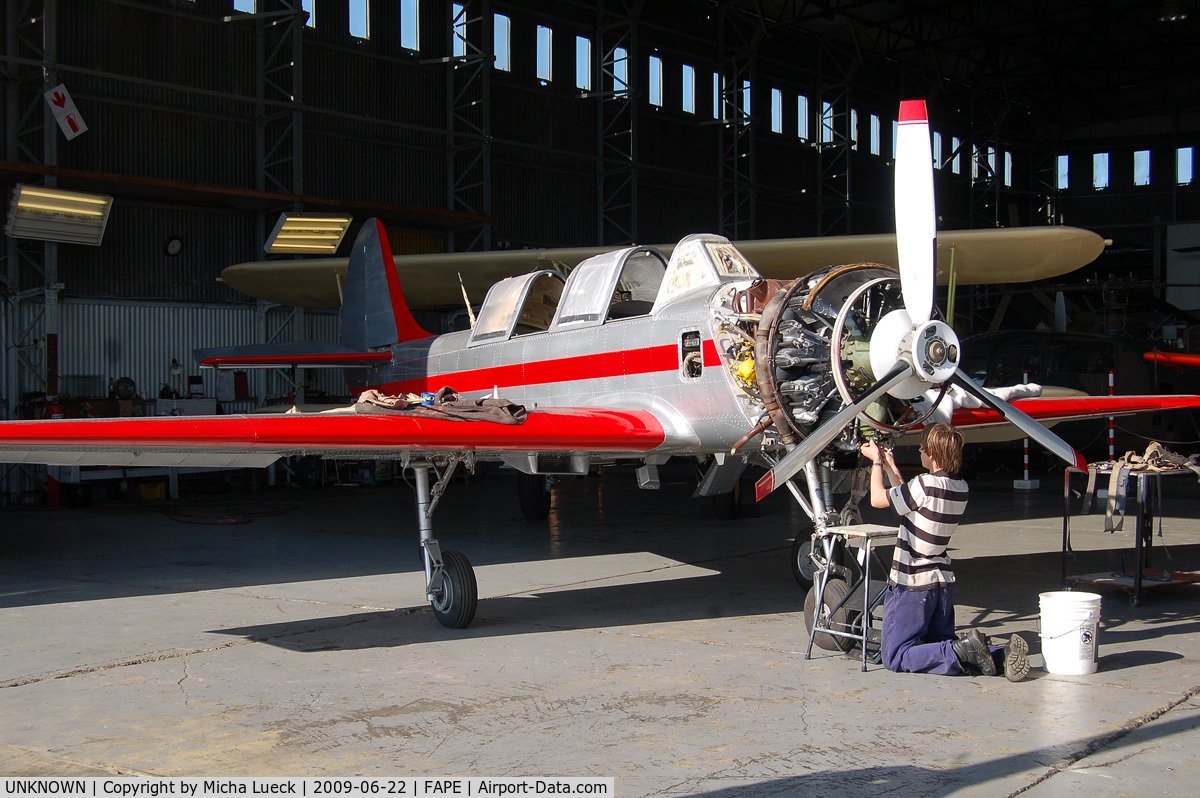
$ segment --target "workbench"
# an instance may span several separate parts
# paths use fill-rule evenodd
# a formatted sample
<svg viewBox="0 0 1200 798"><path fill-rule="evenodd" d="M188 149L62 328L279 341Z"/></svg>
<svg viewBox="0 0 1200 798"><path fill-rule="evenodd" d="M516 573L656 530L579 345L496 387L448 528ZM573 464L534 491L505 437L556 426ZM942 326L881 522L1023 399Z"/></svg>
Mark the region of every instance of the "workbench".
<svg viewBox="0 0 1200 798"><path fill-rule="evenodd" d="M1127 508L1127 502L1132 499L1136 506L1132 571L1126 568L1122 558L1122 570L1118 572L1106 572L1067 576L1067 555L1070 550L1071 486L1073 475L1090 473L1075 467L1068 467L1064 473L1064 495L1063 532L1061 556L1061 577L1064 585L1086 585L1094 587L1115 587L1129 594L1129 606L1136 607L1140 602L1143 591L1156 587L1200 582L1200 574L1188 571L1175 571L1151 568L1154 523L1157 515L1161 513L1161 479L1186 476L1196 480L1196 474L1189 469L1167 470L1129 469L1125 496L1115 496L1115 501ZM1093 464L1099 475L1108 476L1119 463L1113 463L1105 472L1103 464Z"/></svg>

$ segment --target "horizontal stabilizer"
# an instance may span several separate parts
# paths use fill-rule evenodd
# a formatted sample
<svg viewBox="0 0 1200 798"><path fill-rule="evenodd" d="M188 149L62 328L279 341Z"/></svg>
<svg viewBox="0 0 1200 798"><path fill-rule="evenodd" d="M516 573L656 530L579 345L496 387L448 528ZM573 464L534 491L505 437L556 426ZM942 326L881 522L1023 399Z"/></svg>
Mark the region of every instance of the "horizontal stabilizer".
<svg viewBox="0 0 1200 798"><path fill-rule="evenodd" d="M290 366L301 366L309 368L364 368L391 362L390 351L364 352L328 342L316 341L296 341L265 344L197 349L194 353L200 367L222 369L283 368Z"/></svg>

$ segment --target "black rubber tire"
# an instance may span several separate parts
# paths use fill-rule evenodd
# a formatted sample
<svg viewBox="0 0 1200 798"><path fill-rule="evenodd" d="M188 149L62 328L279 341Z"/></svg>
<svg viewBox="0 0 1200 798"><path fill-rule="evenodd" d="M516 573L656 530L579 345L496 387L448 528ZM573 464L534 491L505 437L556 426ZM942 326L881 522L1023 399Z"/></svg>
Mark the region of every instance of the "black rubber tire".
<svg viewBox="0 0 1200 798"><path fill-rule="evenodd" d="M477 581L472 567L464 555L454 550L449 550L442 553L443 569L434 575L434 588L441 591L441 598L430 603L438 622L448 628L460 629L469 625L475 616L478 600Z"/></svg>
<svg viewBox="0 0 1200 798"><path fill-rule="evenodd" d="M848 606L843 606L829 616L830 610L842 602L849 593L849 585L841 579L830 578L825 588L823 614L830 617L828 628L849 632L857 614L851 611ZM813 642L820 648L832 651L849 651L854 645L853 639L829 635L818 631ZM813 587L806 595L804 607L804 618L807 632L811 633L815 617L817 589Z"/></svg>
<svg viewBox="0 0 1200 798"><path fill-rule="evenodd" d="M808 526L799 531L791 547L790 562L793 577L799 586L805 590L811 589L813 582L812 578L815 567L810 558L812 527ZM835 562L847 569L845 576L851 581L856 581L861 573L861 567L858 563L853 552L841 543L836 543L834 549Z"/></svg>
<svg viewBox="0 0 1200 798"><path fill-rule="evenodd" d="M546 476L541 474L528 474L518 471L518 495L522 514L526 520L539 521L545 520L548 516L551 508L552 494L546 487Z"/></svg>
<svg viewBox="0 0 1200 798"><path fill-rule="evenodd" d="M809 556L812 540L812 525L801 528L797 534L792 545L790 559L791 568L793 577L800 587L807 590L813 586L813 574L815 567Z"/></svg>

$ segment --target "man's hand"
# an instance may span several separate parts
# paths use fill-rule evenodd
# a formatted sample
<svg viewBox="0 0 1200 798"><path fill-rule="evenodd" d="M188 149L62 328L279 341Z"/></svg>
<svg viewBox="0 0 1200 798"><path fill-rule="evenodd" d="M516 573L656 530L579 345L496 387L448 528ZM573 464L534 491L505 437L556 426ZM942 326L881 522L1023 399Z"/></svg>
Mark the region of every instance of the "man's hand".
<svg viewBox="0 0 1200 798"><path fill-rule="evenodd" d="M891 465L894 469L894 457L891 448L884 448L880 446L877 439L873 438L860 446L860 452L874 464L878 464L886 466Z"/></svg>

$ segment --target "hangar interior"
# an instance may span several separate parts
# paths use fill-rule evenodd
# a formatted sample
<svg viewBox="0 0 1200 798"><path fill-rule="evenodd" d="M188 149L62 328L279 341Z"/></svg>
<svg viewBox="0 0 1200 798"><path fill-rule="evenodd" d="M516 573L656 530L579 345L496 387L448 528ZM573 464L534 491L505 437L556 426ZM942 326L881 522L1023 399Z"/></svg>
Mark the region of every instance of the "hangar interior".
<svg viewBox="0 0 1200 798"><path fill-rule="evenodd" d="M368 217L383 220L398 254L669 242L691 232L714 232L735 240L891 232L893 144L898 100L922 96L931 110L939 230L1066 224L1093 230L1113 242L1094 264L1048 285L1022 286L1011 306L995 287L974 286L958 324L964 335L998 325L1032 327L1057 289L1085 298L1076 320L1083 331L1125 332L1133 292L1152 298L1152 321L1140 320L1135 332L1158 344L1200 353L1199 282L1200 194L1193 158L1200 141L1200 67L1193 56L1200 11L1187 1L1027 4L918 0L527 0L94 0L13 0L5 6L4 188L55 187L113 198L101 242L91 245L5 235L3 405L9 418L44 412L47 395L105 400L124 376L135 399L229 395L191 356L194 348L296 339L337 340L337 311L274 306L239 294L216 279L231 264L266 259L262 247L281 213L345 214L353 219L348 239ZM252 372L225 409L243 410L294 391L289 374ZM344 393L336 372L309 372L308 392ZM66 90L78 116L64 124L55 115L57 87ZM450 325L452 308L426 308L430 324Z"/></svg>

